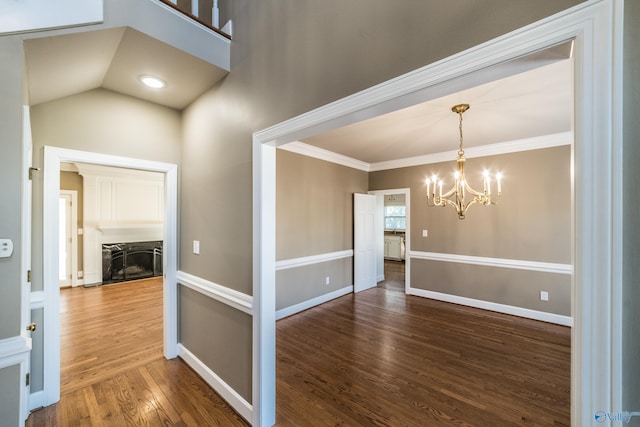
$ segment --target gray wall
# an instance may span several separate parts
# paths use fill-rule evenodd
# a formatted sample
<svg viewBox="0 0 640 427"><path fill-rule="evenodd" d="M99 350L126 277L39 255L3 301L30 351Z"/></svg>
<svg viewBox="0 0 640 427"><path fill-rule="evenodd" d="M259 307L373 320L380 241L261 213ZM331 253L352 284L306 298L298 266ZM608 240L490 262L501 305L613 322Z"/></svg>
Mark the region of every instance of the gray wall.
<svg viewBox="0 0 640 427"><path fill-rule="evenodd" d="M2 387L0 390L0 427L10 427L19 425L18 423L20 415L19 410L19 393L15 392L17 389L22 383L20 379L20 365L15 365L9 367L0 369L0 384Z"/></svg>
<svg viewBox="0 0 640 427"><path fill-rule="evenodd" d="M445 190L451 186L455 161L376 172L370 174L370 190L411 187L411 250L415 251L566 264L571 263L571 210L570 145L494 156L467 159L466 166L467 178L472 188L482 188L482 171L486 169L503 172L502 197L498 204L490 207L475 205L470 207L464 220L459 220L452 207L427 207L425 178L435 174L445 180ZM455 264L447 262L428 261L413 258L411 262L411 287L571 316L570 275L526 272L518 270ZM540 302L539 291L549 291L549 302ZM428 237L421 237L424 229L428 230Z"/></svg>
<svg viewBox="0 0 640 427"><path fill-rule="evenodd" d="M624 39L624 126L623 130L624 148L624 175L623 192L625 199L623 218L623 300L623 373L623 410L640 411L640 370L638 366L640 359L640 262L640 222L638 218L638 208L640 204L640 167L640 144L638 140L640 129L638 122L640 115L640 81L637 74L640 69L640 52L638 48L638 40L640 40L640 2L631 0L625 2ZM633 422L640 426L640 420L634 417Z"/></svg>
<svg viewBox="0 0 640 427"><path fill-rule="evenodd" d="M0 237L11 239L15 249L11 258L0 258L0 340L20 335L21 329L21 256L22 246L21 235L22 217L21 213L22 199L22 121L24 56L21 44L17 39L0 37L0 179L2 183L0 187ZM7 419L7 425L16 425L18 420L17 396L22 383L19 377L19 365L0 369L0 420Z"/></svg>
<svg viewBox="0 0 640 427"><path fill-rule="evenodd" d="M179 322L180 326L179 341L183 345L219 376L248 402L252 402L251 372L252 354L252 320L251 316L190 289L184 286L179 286Z"/></svg>
<svg viewBox="0 0 640 427"><path fill-rule="evenodd" d="M358 170L282 150L276 150L276 260L283 260L353 249L353 193L366 193L368 189L368 173ZM278 271L276 275L276 309L282 309L306 301L345 287L353 285L352 258L338 260ZM330 285L326 284L325 277L330 278Z"/></svg>

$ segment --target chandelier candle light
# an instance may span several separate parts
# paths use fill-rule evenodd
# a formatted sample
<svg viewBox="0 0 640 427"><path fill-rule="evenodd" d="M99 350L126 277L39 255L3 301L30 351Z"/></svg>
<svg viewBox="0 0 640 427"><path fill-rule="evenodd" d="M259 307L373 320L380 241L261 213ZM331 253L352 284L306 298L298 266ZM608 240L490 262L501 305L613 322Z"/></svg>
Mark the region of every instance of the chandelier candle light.
<svg viewBox="0 0 640 427"><path fill-rule="evenodd" d="M456 209L459 219L464 219L467 210L473 203L479 203L487 206L493 204L498 204L491 192L491 178L489 172L485 170L483 174L484 178L483 191L481 192L472 189L466 181L464 168L465 160L463 146L462 119L462 114L470 108L468 104L460 104L452 107L452 112L459 114L459 149L457 155L457 170L454 175L455 179L455 184L450 190L443 194L443 181L438 179L436 175L426 180L427 190L427 204L430 206L443 206L451 205ZM497 189L497 196L500 197L501 193L501 173L496 173ZM469 193L473 198L465 202L466 193Z"/></svg>

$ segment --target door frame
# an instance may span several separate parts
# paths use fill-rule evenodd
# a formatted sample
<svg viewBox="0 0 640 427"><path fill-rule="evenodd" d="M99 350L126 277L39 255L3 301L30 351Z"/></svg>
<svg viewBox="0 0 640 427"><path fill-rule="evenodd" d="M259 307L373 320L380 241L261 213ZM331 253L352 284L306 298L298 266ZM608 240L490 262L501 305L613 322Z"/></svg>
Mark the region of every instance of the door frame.
<svg viewBox="0 0 640 427"><path fill-rule="evenodd" d="M441 88L455 79L485 68L571 40L575 41L574 123L575 141L572 148L573 168L572 258L574 267L572 278L572 314L574 318L572 333L571 418L575 425L587 425L596 410L622 408L622 330L620 309L622 305L622 225L619 219L622 212L622 80L623 0L588 0L569 9L419 69L260 131L253 134L253 164L254 314L253 425L266 426L275 423L275 151L277 146L408 106L437 86Z"/></svg>
<svg viewBox="0 0 640 427"><path fill-rule="evenodd" d="M70 257L70 274L71 272L70 283L71 287L76 287L78 282L77 275L78 254L77 223L77 208L78 210L77 201L78 199L76 190L62 190L61 188L59 195L68 195L70 198L71 210L70 220L71 226L69 233L71 240L70 245L70 252L67 257Z"/></svg>
<svg viewBox="0 0 640 427"><path fill-rule="evenodd" d="M405 196L406 219L405 238L405 294L407 294L410 287L410 257L408 256L411 246L411 216L410 193L410 188L401 188L397 189L373 190L368 193L381 196L399 194L404 194ZM382 219L382 230L379 230L380 235L384 235L384 219ZM381 214L384 218L384 203L382 207L383 211ZM383 259L384 261L384 254L382 254Z"/></svg>
<svg viewBox="0 0 640 427"><path fill-rule="evenodd" d="M60 164L64 162L76 162L164 173L165 208L163 264L164 279L163 284L163 339L164 355L168 360L177 357L177 231L178 227L177 204L177 165L146 160L46 146L44 150L43 192L43 247L44 335L43 345L45 354L43 370L43 392L36 405L48 406L60 400L60 326L57 246L58 240L58 197L60 189ZM31 409L34 402L30 402Z"/></svg>

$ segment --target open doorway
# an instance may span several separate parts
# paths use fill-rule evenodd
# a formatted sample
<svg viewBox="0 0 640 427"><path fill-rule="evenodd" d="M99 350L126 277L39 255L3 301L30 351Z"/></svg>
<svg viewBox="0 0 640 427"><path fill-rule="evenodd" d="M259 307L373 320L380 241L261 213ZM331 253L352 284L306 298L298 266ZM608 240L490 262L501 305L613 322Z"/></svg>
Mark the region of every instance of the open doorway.
<svg viewBox="0 0 640 427"><path fill-rule="evenodd" d="M43 389L40 395L30 400L29 407L45 406L55 403L60 399L60 354L61 350L60 331L60 296L58 276L59 214L60 170L63 162L72 162L123 168L161 173L164 184L164 223L162 227L164 253L162 282L163 344L164 357L169 359L177 356L177 299L175 283L177 261L177 166L171 164L50 147L44 147L43 214L44 221L43 234L44 320L46 327L43 339L43 350L47 356L43 361ZM85 283L89 279L85 276Z"/></svg>
<svg viewBox="0 0 640 427"><path fill-rule="evenodd" d="M378 215L382 218L378 223L378 229L376 233L378 241L377 262L377 268L378 286L389 290L406 292L409 281L409 267L410 259L407 255L410 248L410 188L394 189L370 191L369 193L377 196Z"/></svg>
<svg viewBox="0 0 640 427"><path fill-rule="evenodd" d="M61 282L60 303L61 358L60 367L61 396L67 395L88 386L122 374L136 366L150 364L162 356L162 249L164 214L164 175L160 173L82 163L64 163L60 176L61 189L59 273ZM79 261L76 256L81 245L83 254ZM70 280L72 276L82 276L82 281ZM76 229L82 230L76 237ZM62 277L70 279L62 283Z"/></svg>
<svg viewBox="0 0 640 427"><path fill-rule="evenodd" d="M273 331L275 276L271 271L275 263L275 190L275 150L277 146L307 135L361 119L365 111L371 114L403 105L403 95L438 89L442 82L453 86L457 77L515 58L523 56L574 38L578 46L575 65L577 78L572 86L576 109L573 116L575 135L572 175L575 182L572 212L572 266L571 279L572 315L575 320L572 336L572 392L571 419L578 424L594 415L589 402L610 401L610 386L620 383L620 372L615 364L603 371L600 361L620 357L621 349L617 329L610 326L617 321L612 314L619 305L619 298L609 298L620 285L619 276L608 274L619 270L613 259L611 243L621 236L620 228L611 224L612 212L620 208L619 199L605 189L613 182L619 182L622 173L615 167L621 161L615 150L621 145L620 133L611 132L611 113L620 107L616 67L619 63L614 54L612 44L594 42L600 40L611 40L611 9L604 7L587 7L516 31L508 37L492 41L357 95L279 124L254 134L254 196L255 224L254 239L256 246L254 294L258 296L259 318L253 322L261 338L254 384L260 384L261 399L253 399L260 416L274 420L275 400L271 391L275 389L275 374L268 369L275 353L275 335ZM592 301L606 301L607 310L593 310ZM594 203L595 197L607 194L606 203ZM602 106L604 114L589 106ZM610 161L595 162L601 156ZM593 233L597 229L606 229L604 233ZM340 110L342 115L338 118L335 110ZM597 191L583 191L594 187Z"/></svg>

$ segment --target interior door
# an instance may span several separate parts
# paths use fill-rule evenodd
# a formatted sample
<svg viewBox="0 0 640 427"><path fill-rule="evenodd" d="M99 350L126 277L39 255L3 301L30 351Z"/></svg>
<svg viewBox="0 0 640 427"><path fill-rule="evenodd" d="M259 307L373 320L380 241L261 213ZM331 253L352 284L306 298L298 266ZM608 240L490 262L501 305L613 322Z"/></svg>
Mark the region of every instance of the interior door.
<svg viewBox="0 0 640 427"><path fill-rule="evenodd" d="M70 194L61 193L59 200L59 281L60 287L72 286L72 227L72 199Z"/></svg>
<svg viewBox="0 0 640 427"><path fill-rule="evenodd" d="M376 286L376 233L375 224L377 199L375 195L362 194L354 193L354 292L359 292Z"/></svg>

